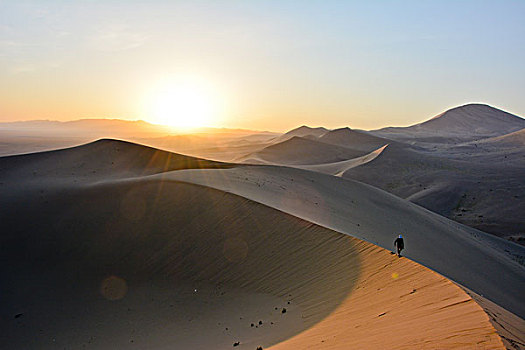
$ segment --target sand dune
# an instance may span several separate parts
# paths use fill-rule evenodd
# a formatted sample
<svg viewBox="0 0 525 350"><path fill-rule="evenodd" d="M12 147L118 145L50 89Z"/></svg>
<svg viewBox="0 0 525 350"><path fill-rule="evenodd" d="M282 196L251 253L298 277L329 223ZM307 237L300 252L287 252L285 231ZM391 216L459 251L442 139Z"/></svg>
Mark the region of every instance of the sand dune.
<svg viewBox="0 0 525 350"><path fill-rule="evenodd" d="M525 128L508 134L500 136L481 140L477 143L484 145L484 144L489 145L496 147L525 147Z"/></svg>
<svg viewBox="0 0 525 350"><path fill-rule="evenodd" d="M364 152L343 147L324 143L296 136L280 143L271 145L259 151L245 155L236 161L248 163L256 159L259 163L274 164L297 165L319 164L332 163L350 159L362 156Z"/></svg>
<svg viewBox="0 0 525 350"><path fill-rule="evenodd" d="M425 122L408 127L389 127L371 132L376 135L402 141L408 141L415 140L440 143L457 142L461 140L471 140L504 135L525 128L525 120L517 116L484 104L469 104L459 107L453 108L444 112Z"/></svg>
<svg viewBox="0 0 525 350"><path fill-rule="evenodd" d="M229 348L238 341L246 349L274 345L291 338L276 348L297 348L297 342L327 349L355 344L368 349L390 343L391 348L426 347L428 342L452 347L458 344L474 343L493 348L502 348L499 338L482 310L465 293L443 278L409 261L401 261L382 249L309 223L239 197L190 185L135 180L131 182L100 185L74 190L59 198L46 197L54 205L50 209L42 199L28 210L22 202L13 206L7 221L3 217L3 225L17 233L2 237L3 243L9 242L9 250L2 250L2 258L11 264L3 267L2 329L8 332L3 345L12 348L127 348L131 346L151 348ZM408 325L411 331L393 341L394 334ZM22 221L29 214L43 227L37 229L34 222ZM143 208L143 212L126 204L129 199ZM314 334L328 325L332 331ZM332 334L346 334L342 339L333 339ZM321 341L330 336L326 345ZM333 315L315 326L328 315ZM301 333L313 326L305 335Z"/></svg>
<svg viewBox="0 0 525 350"><path fill-rule="evenodd" d="M304 125L297 128L291 130L282 135L277 137L273 139L273 143L278 143L283 142L295 136L300 137L313 137L317 138L327 133L329 130L323 127L318 127L314 128Z"/></svg>
<svg viewBox="0 0 525 350"><path fill-rule="evenodd" d="M319 225L363 239L390 250L395 234L403 233L407 238L406 256L477 292L523 318L525 313L521 292L525 287L525 269L522 264L525 258L525 248L469 227L462 225L373 187L357 182L306 170L271 166L244 166L225 170L184 170L159 176L169 179L205 185L242 196L278 209Z"/></svg>
<svg viewBox="0 0 525 350"><path fill-rule="evenodd" d="M22 177L25 183L40 182L44 179L57 182L60 186L63 180L67 179L77 182L99 180L146 175L178 169L203 168L230 167L230 165L177 154L125 141L105 139L84 145L67 149L4 157L0 158L0 176L7 181L12 181Z"/></svg>
<svg viewBox="0 0 525 350"><path fill-rule="evenodd" d="M432 269L456 269L454 278L518 314L523 314L517 294L523 287L523 268L505 256L505 249L515 247L463 227L369 186L309 171L281 167L249 166L221 169L230 165L190 158L124 142L107 140L72 149L24 156L0 158L1 267L0 327L5 331L0 348L48 349L67 348L125 349L136 348L227 349L239 342L239 349L271 348L280 349L315 348L327 349L350 348L459 348L472 345L493 349L504 348L486 313L462 290L441 276L407 259L399 259L383 249L348 235L381 241L381 246L402 228L408 238L407 255L417 259L423 254ZM440 241L448 244L447 257L443 260ZM318 222L348 234L336 232L311 223ZM127 168L123 171L111 167L111 162ZM437 250L438 255L425 246L426 240ZM439 241L428 234L440 232Z"/></svg>
<svg viewBox="0 0 525 350"><path fill-rule="evenodd" d="M525 184L522 177L525 172L525 160L522 148L504 149L500 147L489 150L483 147L465 146L429 152L417 150L406 146L390 145L378 158L360 167L352 168L345 173L345 177L361 181L390 192L398 196L412 201L435 212L475 228L503 237L522 237L525 227L525 223L514 214L525 210Z"/></svg>
<svg viewBox="0 0 525 350"><path fill-rule="evenodd" d="M10 263L2 265L2 311L3 329L11 331L4 348L33 348L80 347L91 339L93 348L126 348L133 339L136 346L168 346L173 343L179 348L216 346L220 348L231 347L235 341L259 341L266 346L296 334L326 316L353 287L351 275L359 276L359 258L357 243L330 231L234 196L189 185L135 180L67 189L67 193L47 194L41 199L38 191L28 193L3 213L2 260ZM122 301L112 302L111 298L120 300L117 279L98 294L108 276L116 276L126 282L127 292ZM17 313L23 313L23 319L12 319ZM205 329L210 339L200 336ZM30 292L40 288L49 289L34 293ZM260 219L272 223L263 226ZM28 209L26 199L33 199ZM346 283L339 282L343 277L348 278Z"/></svg>
<svg viewBox="0 0 525 350"><path fill-rule="evenodd" d="M306 165L294 166L303 169L315 171L340 177L344 175L345 172L351 169L368 163L372 161L378 157L384 150L388 145L386 145L368 154L352 159L336 162L325 164Z"/></svg>
<svg viewBox="0 0 525 350"><path fill-rule="evenodd" d="M383 146L388 143L392 143L394 141L371 135L365 132L353 130L347 127L330 131L319 138L319 141L342 146L366 152L370 152Z"/></svg>

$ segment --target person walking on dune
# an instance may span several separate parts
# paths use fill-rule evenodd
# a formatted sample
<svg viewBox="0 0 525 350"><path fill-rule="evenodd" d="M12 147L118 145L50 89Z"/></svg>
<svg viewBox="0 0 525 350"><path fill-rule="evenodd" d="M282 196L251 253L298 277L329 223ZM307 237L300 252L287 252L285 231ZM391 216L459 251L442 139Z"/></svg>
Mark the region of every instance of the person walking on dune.
<svg viewBox="0 0 525 350"><path fill-rule="evenodd" d="M402 236L401 234L395 239L394 244L394 246L397 252L398 257L401 257L401 252L404 248L404 241Z"/></svg>

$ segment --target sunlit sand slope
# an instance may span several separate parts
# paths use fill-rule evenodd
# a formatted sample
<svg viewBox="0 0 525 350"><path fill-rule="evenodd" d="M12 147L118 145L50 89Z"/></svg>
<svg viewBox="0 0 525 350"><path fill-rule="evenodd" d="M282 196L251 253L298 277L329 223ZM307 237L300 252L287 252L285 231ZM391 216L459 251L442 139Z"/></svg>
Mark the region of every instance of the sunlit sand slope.
<svg viewBox="0 0 525 350"><path fill-rule="evenodd" d="M5 332L2 348L46 349L57 348L127 348L131 345L146 348L229 348L238 341L246 349L277 344L291 338L292 343L311 344L328 349L348 346L348 338L332 338L335 333L355 334L354 344L383 344L377 334L402 348L419 348L425 344L490 344L490 348L498 348L501 344L486 315L465 293L435 273L365 242L323 228L237 196L192 185L135 180L125 182L70 189L67 194L42 198L30 193L19 202L10 204L2 219L2 328ZM402 338L395 336L402 325L412 325ZM331 338L311 338L310 332L320 333ZM298 334L313 326L304 336Z"/></svg>
<svg viewBox="0 0 525 350"><path fill-rule="evenodd" d="M503 347L499 338L492 330L486 327L488 318L479 305L462 290L448 280L406 259L393 258L383 250L371 246L361 264L362 274L352 292L332 314L308 330L271 348L272 350L299 349L498 349Z"/></svg>

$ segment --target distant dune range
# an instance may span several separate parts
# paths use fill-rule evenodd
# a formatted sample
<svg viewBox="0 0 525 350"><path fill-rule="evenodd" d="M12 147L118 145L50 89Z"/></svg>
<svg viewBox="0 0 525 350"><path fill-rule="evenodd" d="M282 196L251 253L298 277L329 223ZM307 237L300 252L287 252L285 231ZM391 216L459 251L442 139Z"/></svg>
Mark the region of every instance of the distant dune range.
<svg viewBox="0 0 525 350"><path fill-rule="evenodd" d="M461 225L370 186L313 171L266 165L253 166L228 164L187 157L121 141L103 140L87 145L59 151L0 158L1 288L0 304L2 337L0 348L94 348L98 349L157 348L227 349L239 342L239 349L271 348L275 349L418 348L459 348L472 345L493 349L523 342L524 321L511 313L524 317L521 291L525 289L524 248ZM382 248L354 237L389 248L394 236L401 231L407 238L406 256L446 276L485 297L475 296L485 307L490 316L464 291L438 274L407 259L398 259ZM485 298L490 299L507 310L492 306Z"/></svg>
<svg viewBox="0 0 525 350"><path fill-rule="evenodd" d="M303 125L282 135L268 132L252 132L248 130L204 129L190 135L169 135L168 129L140 121L134 122L114 120L82 120L71 122L36 121L0 124L0 155L39 151L79 144L101 137L118 137L154 147L216 161L252 164L267 164L291 166L362 181L413 202L456 221L509 240L525 245L525 221L516 213L525 212L525 119L487 105L469 104L448 110L429 120L409 127L391 127L372 131L354 130L347 128L332 130L321 127L311 128Z"/></svg>
<svg viewBox="0 0 525 350"><path fill-rule="evenodd" d="M312 170L353 179L375 186L418 204L426 208L459 222L516 242L525 244L525 221L518 213L525 212L525 120L486 105L466 105L446 112L424 123L405 128L389 128L368 132L343 128L332 131L316 128L309 134L305 125L284 135L300 135L249 154L237 159L246 163L285 165ZM388 136L394 139L387 139L382 136Z"/></svg>

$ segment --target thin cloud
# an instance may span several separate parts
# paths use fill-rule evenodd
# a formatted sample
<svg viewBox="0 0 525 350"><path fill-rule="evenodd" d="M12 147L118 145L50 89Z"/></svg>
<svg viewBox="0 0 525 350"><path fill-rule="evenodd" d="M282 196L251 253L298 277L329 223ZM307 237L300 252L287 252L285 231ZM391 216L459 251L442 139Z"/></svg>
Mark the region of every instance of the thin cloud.
<svg viewBox="0 0 525 350"><path fill-rule="evenodd" d="M90 48L98 51L109 52L116 52L134 49L142 46L146 43L150 36L143 33L133 32L124 27L114 27L103 30L100 30L88 40Z"/></svg>

